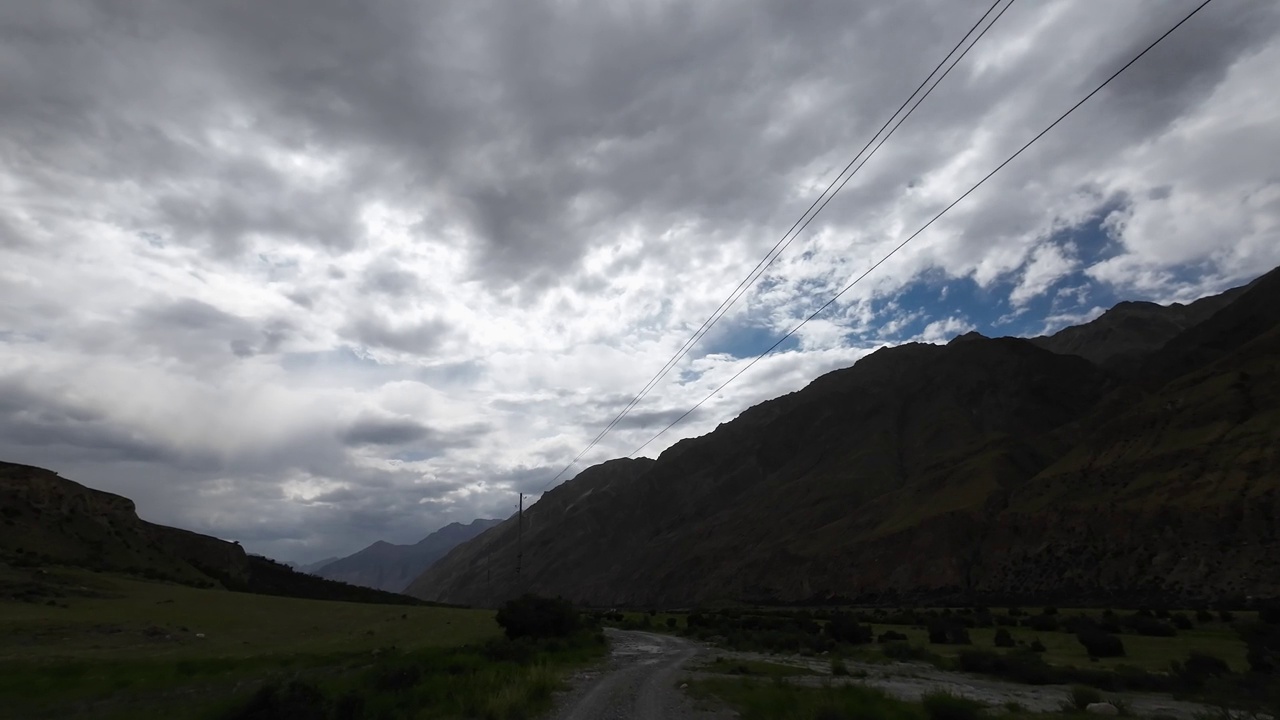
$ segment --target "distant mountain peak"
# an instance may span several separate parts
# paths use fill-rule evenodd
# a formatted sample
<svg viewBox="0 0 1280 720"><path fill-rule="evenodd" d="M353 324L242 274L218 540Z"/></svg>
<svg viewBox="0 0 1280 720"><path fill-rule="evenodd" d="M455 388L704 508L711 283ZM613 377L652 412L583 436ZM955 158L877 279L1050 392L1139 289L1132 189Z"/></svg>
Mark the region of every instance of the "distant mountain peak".
<svg viewBox="0 0 1280 720"><path fill-rule="evenodd" d="M960 335L958 335L949 342L948 345L979 340L985 340L990 338L976 331L970 331Z"/></svg>

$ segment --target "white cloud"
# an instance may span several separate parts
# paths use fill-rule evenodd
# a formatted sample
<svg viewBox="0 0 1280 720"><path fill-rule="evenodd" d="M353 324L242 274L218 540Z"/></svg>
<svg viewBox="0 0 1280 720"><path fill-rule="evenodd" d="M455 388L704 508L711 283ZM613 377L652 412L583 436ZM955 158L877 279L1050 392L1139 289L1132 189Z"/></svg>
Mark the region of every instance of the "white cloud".
<svg viewBox="0 0 1280 720"><path fill-rule="evenodd" d="M0 87L0 389L0 458L52 466L77 480L135 497L145 517L236 537L254 550L297 558L348 552L376 539L412 542L446 521L508 512L511 490L537 490L597 433L716 307L976 16L981 7L818 5L656 5L625 17L614 8L491 0L465 5L299 2L139 6L68 0L10 5L0 11ZM1280 262L1280 196L1269 160L1280 152L1280 120L1271 88L1280 77L1279 13L1271 2L1208 7L1157 51L802 329L796 348L766 358L645 453L714 427L750 404L803 386L818 374L853 362L886 337L943 341L974 326L950 292L943 306L888 301L922 273L991 290L1016 280L1012 302L1025 305L1078 264L1113 289L1172 299L1204 294ZM727 317L726 325L783 333L808 316L1165 28L1183 11L1153 0L1098 7L1063 1L1016 5ZM625 455L750 361L699 347L588 459ZM1122 199L1109 225L1121 254L1105 261L1048 241ZM1081 297L1051 311L1056 324Z"/></svg>

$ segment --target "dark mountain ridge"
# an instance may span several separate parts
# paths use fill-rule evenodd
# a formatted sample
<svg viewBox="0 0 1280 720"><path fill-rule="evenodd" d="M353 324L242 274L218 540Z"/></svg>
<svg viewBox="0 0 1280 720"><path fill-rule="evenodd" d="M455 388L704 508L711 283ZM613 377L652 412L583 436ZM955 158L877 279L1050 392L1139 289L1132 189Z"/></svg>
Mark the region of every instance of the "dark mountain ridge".
<svg viewBox="0 0 1280 720"><path fill-rule="evenodd" d="M422 600L329 580L298 572L281 563L246 553L239 544L188 531L147 522L138 518L132 499L89 488L42 468L0 461L0 562L21 566L45 566L60 565L131 574L149 579L264 594L358 602L420 604Z"/></svg>
<svg viewBox="0 0 1280 720"><path fill-rule="evenodd" d="M352 555L330 561L309 571L321 577L397 593L405 590L408 584L457 545L473 538L502 521L495 519L477 519L465 524L455 522L445 526L414 544L402 545L379 541Z"/></svg>
<svg viewBox="0 0 1280 720"><path fill-rule="evenodd" d="M1215 600L1280 595L1280 539L1277 535L1280 405L1277 366L1278 272L1248 286L1184 306L1125 306L1047 339L963 337L945 346L908 345L880 350L789 395L759 404L702 437L681 441L653 460L616 460L596 466L542 496L525 514L522 581L515 581L516 526L513 518L454 550L409 587L410 595L488 605L521 590L564 596L587 604L676 606L720 602L1023 602L1129 603ZM1153 317L1136 339L1123 336L1137 317Z"/></svg>

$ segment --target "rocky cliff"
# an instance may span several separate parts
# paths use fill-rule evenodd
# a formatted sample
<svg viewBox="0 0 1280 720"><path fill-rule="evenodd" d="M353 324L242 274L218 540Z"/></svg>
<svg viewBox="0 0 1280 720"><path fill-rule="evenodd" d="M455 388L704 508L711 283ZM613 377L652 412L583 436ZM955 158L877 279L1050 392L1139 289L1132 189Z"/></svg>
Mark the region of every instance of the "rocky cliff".
<svg viewBox="0 0 1280 720"><path fill-rule="evenodd" d="M524 589L601 605L683 605L725 602L1096 602L1193 601L1280 595L1277 488L1280 484L1280 348L1277 344L1280 274L1274 272L1246 288L1186 306L1140 308L1162 328L1132 340L1120 337L1136 314L1126 307L1054 342L968 336L947 346L909 345L878 351L852 366L817 379L803 390L753 407L708 435L680 442L654 460L614 461L595 466L543 496L525 515L523 573L515 578L516 528L512 519L451 552L410 586L409 593L432 599L491 604Z"/></svg>

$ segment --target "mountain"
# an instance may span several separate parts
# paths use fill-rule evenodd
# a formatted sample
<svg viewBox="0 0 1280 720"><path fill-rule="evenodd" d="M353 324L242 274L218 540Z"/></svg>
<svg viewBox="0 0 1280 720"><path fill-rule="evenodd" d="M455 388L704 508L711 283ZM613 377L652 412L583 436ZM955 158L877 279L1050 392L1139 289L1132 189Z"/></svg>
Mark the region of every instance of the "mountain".
<svg viewBox="0 0 1280 720"><path fill-rule="evenodd" d="M418 604L413 598L346 584L305 574L263 557L247 554L239 544L184 530L146 522L137 516L135 504L127 498L83 486L46 469L0 461L0 562L20 566L75 566L93 570L125 573L155 580L265 594L359 602Z"/></svg>
<svg viewBox="0 0 1280 720"><path fill-rule="evenodd" d="M352 555L326 563L310 571L321 577L392 592L401 592L430 566L458 545L471 539L502 521L494 519L478 519L467 524L453 523L438 530L417 543L410 545L400 545L379 541Z"/></svg>
<svg viewBox="0 0 1280 720"><path fill-rule="evenodd" d="M1053 335L1030 338L1030 342L1055 353L1078 355L1096 364L1113 369L1123 369L1156 351L1182 332L1202 322L1230 303L1248 288L1240 287L1215 296L1206 297L1187 305L1175 303L1166 306L1150 302L1121 302L1093 321L1061 330Z"/></svg>
<svg viewBox="0 0 1280 720"><path fill-rule="evenodd" d="M593 467L547 493L524 514L522 574L516 577L517 527L513 518L450 553L409 586L408 593L422 598L489 605L526 589L595 605L678 606L732 602L943 602L1168 603L1280 596L1280 298L1280 270L1244 288L1184 306L1121 306L1085 326L1035 340L966 335L945 346L911 344L877 351L852 366L820 377L802 390L750 408L706 436L681 441L653 460L615 460Z"/></svg>
<svg viewBox="0 0 1280 720"><path fill-rule="evenodd" d="M335 556L327 558L307 564L297 564L295 563L289 564L299 572L310 574L317 574L317 571L329 564L341 559Z"/></svg>

